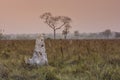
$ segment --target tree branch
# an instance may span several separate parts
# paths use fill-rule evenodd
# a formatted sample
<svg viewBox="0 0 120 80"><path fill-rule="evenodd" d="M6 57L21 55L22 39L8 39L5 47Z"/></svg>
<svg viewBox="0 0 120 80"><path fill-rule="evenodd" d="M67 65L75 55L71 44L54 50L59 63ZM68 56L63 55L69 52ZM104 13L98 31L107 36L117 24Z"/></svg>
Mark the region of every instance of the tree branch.
<svg viewBox="0 0 120 80"><path fill-rule="evenodd" d="M61 27L56 28L56 30L61 28L67 23L65 23L60 26Z"/></svg>
<svg viewBox="0 0 120 80"><path fill-rule="evenodd" d="M46 20L46 22L50 28L51 27L53 29L54 29L53 26L51 26L49 22Z"/></svg>

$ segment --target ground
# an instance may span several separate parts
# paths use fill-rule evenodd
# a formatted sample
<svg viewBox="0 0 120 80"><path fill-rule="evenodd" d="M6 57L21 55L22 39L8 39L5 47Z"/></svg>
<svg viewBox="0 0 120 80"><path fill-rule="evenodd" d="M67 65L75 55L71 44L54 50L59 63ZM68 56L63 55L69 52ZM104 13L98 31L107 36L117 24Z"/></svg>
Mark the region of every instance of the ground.
<svg viewBox="0 0 120 80"><path fill-rule="evenodd" d="M0 43L0 80L120 80L120 40L54 40L48 39L50 40L45 40L46 48L46 52L48 56L49 66L42 66L40 67L35 65L33 66L25 64L24 60L27 58L32 57L33 52L35 44L35 41L33 40L1 40Z"/></svg>

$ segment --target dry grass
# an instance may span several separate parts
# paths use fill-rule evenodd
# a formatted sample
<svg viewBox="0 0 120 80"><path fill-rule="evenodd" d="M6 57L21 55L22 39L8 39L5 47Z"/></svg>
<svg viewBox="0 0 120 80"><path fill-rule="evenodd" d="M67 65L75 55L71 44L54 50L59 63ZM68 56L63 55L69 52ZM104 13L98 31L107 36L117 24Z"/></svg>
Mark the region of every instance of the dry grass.
<svg viewBox="0 0 120 80"><path fill-rule="evenodd" d="M0 41L0 80L120 80L120 40L45 40L46 46L46 51L48 55L49 65L50 66L46 66L42 67L26 65L24 62L24 58L32 56L33 51L34 49L35 41L31 40L11 40L13 41L3 40L5 41Z"/></svg>

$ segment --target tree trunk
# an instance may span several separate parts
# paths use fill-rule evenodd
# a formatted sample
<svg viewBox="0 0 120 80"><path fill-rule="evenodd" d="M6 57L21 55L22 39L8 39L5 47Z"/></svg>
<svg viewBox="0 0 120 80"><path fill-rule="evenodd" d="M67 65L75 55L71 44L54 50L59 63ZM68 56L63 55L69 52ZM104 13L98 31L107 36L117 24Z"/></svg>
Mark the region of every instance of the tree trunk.
<svg viewBox="0 0 120 80"><path fill-rule="evenodd" d="M54 39L56 39L56 30L54 28Z"/></svg>
<svg viewBox="0 0 120 80"><path fill-rule="evenodd" d="M67 34L65 34L64 39L68 38L67 37Z"/></svg>

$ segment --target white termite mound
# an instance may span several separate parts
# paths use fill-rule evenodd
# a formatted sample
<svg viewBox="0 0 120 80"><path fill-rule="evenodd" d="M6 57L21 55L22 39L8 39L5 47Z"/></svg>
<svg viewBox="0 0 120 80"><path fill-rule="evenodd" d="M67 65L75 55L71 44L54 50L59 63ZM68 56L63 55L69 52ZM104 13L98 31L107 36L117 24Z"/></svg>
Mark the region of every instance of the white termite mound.
<svg viewBox="0 0 120 80"><path fill-rule="evenodd" d="M48 65L48 61L45 47L44 39L43 35L42 35L38 36L38 38L36 40L34 52L32 58L27 59L24 61L28 64L33 65L37 65L41 66L44 65Z"/></svg>

